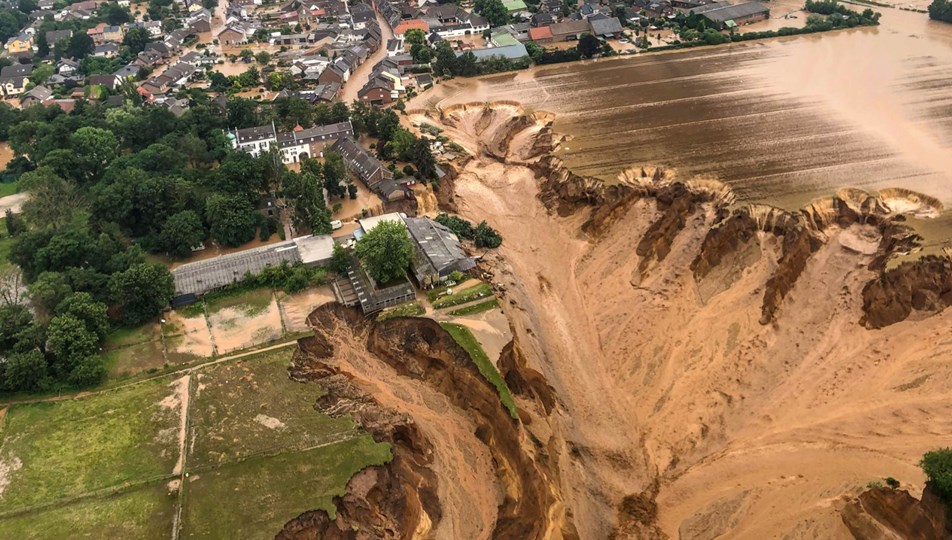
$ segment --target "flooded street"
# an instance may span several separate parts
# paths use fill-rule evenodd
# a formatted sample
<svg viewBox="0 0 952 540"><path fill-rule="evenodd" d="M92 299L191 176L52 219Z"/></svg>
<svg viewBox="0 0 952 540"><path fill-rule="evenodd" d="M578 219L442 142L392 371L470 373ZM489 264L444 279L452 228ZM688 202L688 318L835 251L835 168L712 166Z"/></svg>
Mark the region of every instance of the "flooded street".
<svg viewBox="0 0 952 540"><path fill-rule="evenodd" d="M575 172L610 180L628 167L657 164L676 169L679 177L708 176L727 181L742 201L763 202L792 209L848 186L871 190L897 186L929 194L952 207L952 26L930 21L923 14L883 9L883 26L669 53L550 66L474 80L454 80L417 99L420 106L482 100L509 100L556 114L555 130L570 137L559 153Z"/></svg>

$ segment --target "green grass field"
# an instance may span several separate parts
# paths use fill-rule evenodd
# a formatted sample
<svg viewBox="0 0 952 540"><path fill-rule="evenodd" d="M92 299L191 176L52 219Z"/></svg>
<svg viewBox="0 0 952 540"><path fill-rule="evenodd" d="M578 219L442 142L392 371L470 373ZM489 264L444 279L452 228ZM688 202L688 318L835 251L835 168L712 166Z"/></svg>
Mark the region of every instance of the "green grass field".
<svg viewBox="0 0 952 540"><path fill-rule="evenodd" d="M494 385L499 393L501 401L513 418L517 418L516 407L511 393L497 368L488 357L476 338L469 329L462 325L444 322L440 324L453 338L459 344L467 351L481 373L490 383Z"/></svg>
<svg viewBox="0 0 952 540"><path fill-rule="evenodd" d="M186 496L188 503L183 518L184 526L182 538L217 538L270 539L286 522L307 510L324 509L333 515L333 497L343 495L349 478L367 466L384 464L391 459L389 444L376 443L368 434L327 446L297 453L285 454L269 458L255 458L193 475L187 486Z"/></svg>
<svg viewBox="0 0 952 540"><path fill-rule="evenodd" d="M18 182L2 182L0 185L0 198L15 194L18 192Z"/></svg>
<svg viewBox="0 0 952 540"><path fill-rule="evenodd" d="M94 491L170 474L178 457L177 431L180 409L176 407L165 407L160 403L174 392L169 379L163 378L81 399L12 406L8 409L1 435L0 460L8 466L18 463L20 467L8 474L9 484L3 492L3 505L0 513L23 507L54 502Z"/></svg>
<svg viewBox="0 0 952 540"><path fill-rule="evenodd" d="M220 311L227 308L236 308L243 312L248 317L254 316L266 310L271 303L273 294L270 289L262 288L257 289L226 291L211 293L205 296L204 301L210 314Z"/></svg>
<svg viewBox="0 0 952 540"><path fill-rule="evenodd" d="M355 435L356 426L348 419L335 419L319 413L312 407L323 391L318 385L298 383L288 379L287 368L294 349L290 347L245 358L238 362L215 365L204 370L195 378L200 390L195 393L190 424L196 438L189 461L190 466L198 467L218 464L257 454L278 452L282 450L307 448Z"/></svg>
<svg viewBox="0 0 952 540"><path fill-rule="evenodd" d="M495 299L476 303L449 312L449 315L456 316L464 316L473 315L494 309L499 307L498 301Z"/></svg>
<svg viewBox="0 0 952 540"><path fill-rule="evenodd" d="M68 538L107 540L126 538L146 540L167 540L171 537L175 497L168 493L165 484L160 482L152 485L97 499L89 499L65 506L25 513L5 519L0 519L0 537L21 540L60 540Z"/></svg>
<svg viewBox="0 0 952 540"><path fill-rule="evenodd" d="M322 508L333 512L332 497L343 494L350 476L363 468L388 462L391 458L389 443L377 443L348 418L333 419L316 411L313 406L324 390L316 384L295 383L288 378L287 369L293 347L195 369L190 384L187 474L183 495L183 538L272 538L285 522L306 511ZM10 406L0 417L0 539L120 538L171 539L173 519L180 499L168 485L179 456L181 409L170 377L163 377L77 399ZM128 350L155 342L140 343L142 334L130 332L111 335L112 344L123 344L117 351Z"/></svg>
<svg viewBox="0 0 952 540"><path fill-rule="evenodd" d="M392 308L379 314L376 320L381 321L392 318L401 317L411 317L423 315L425 313L425 309L421 306L419 302L413 302Z"/></svg>
<svg viewBox="0 0 952 540"><path fill-rule="evenodd" d="M492 291L489 285L485 283L481 283L478 285L461 290L455 290L452 294L440 296L430 300L435 309L441 309L471 302L481 298L492 296Z"/></svg>

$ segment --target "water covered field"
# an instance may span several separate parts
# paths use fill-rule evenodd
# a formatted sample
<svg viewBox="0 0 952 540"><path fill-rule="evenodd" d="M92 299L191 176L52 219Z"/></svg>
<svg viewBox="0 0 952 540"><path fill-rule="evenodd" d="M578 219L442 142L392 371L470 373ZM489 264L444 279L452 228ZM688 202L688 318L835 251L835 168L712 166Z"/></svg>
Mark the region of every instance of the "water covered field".
<svg viewBox="0 0 952 540"><path fill-rule="evenodd" d="M570 137L559 153L576 172L609 180L630 166L659 164L676 169L679 177L708 176L729 182L741 200L794 208L846 186L872 190L888 187L906 188L936 197L947 207L940 218L924 227L931 245L952 238L952 95L952 26L931 21L923 14L884 9L881 27L876 27L626 58L539 67L528 71L452 81L421 97L430 105L483 100L513 100L530 107L556 113L555 130Z"/></svg>

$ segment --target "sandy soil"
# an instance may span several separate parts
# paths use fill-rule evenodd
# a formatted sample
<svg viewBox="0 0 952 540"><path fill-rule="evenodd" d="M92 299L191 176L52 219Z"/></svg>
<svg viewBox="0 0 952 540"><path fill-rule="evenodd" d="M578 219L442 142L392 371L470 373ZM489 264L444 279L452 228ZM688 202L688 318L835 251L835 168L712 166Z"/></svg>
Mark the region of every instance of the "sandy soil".
<svg viewBox="0 0 952 540"><path fill-rule="evenodd" d="M447 397L420 381L403 377L387 365L371 356L358 338L347 329L343 329L331 338L334 348L334 362L363 390L373 395L382 406L398 409L410 415L434 446L434 469L439 478L438 493L444 511L441 521L429 537L442 540L473 539L489 538L495 522L495 512L501 496L493 471L492 460L487 447L475 437L476 427L465 413L456 409Z"/></svg>
<svg viewBox="0 0 952 540"><path fill-rule="evenodd" d="M596 242L580 234L581 214L560 217L547 213L536 197L538 189L531 170L482 157L470 163L455 182L460 213L471 221L485 219L506 238L501 250L486 262L508 291L504 308L533 367L543 373L562 400L553 425L554 439L561 442L562 493L583 538L605 538L616 520L616 507L623 496L641 493L658 480L658 524L669 537L793 538L838 538L848 534L834 510L840 497L862 490L869 481L892 475L916 494L924 481L916 463L924 451L947 443L952 397L945 390L952 376L952 341L948 335L952 312L871 332L859 326L862 287L873 275L865 269L872 256L843 248L838 229L829 230L827 243L810 261L770 326L758 324L763 287L776 261L777 247L774 237L759 236L760 260L703 304L689 267L714 216L711 207L696 213L676 240L668 257L642 275L634 248L657 214L654 201L640 200ZM465 147L478 147L472 129L485 123L465 118L454 131ZM499 122L491 120L479 139L488 140Z"/></svg>
<svg viewBox="0 0 952 540"><path fill-rule="evenodd" d="M307 330L306 318L316 308L326 303L336 301L334 294L329 286L322 286L305 290L293 295L282 296L279 301L280 310L284 326L288 332L298 332Z"/></svg>
<svg viewBox="0 0 952 540"><path fill-rule="evenodd" d="M465 326L470 329L483 348L487 355L494 363L498 361L499 356L503 349L512 339L508 320L501 310L495 309L472 315L459 317L451 316L448 312L466 306L455 306L449 310L433 317L440 322L451 322ZM483 299L476 303L487 300Z"/></svg>
<svg viewBox="0 0 952 540"><path fill-rule="evenodd" d="M224 308L217 312L209 315L212 337L216 352L222 354L246 348L279 338L282 334L282 326L281 313L276 300L272 297L270 304L261 312L249 316L246 306L240 306Z"/></svg>
<svg viewBox="0 0 952 540"><path fill-rule="evenodd" d="M20 213L23 203L28 199L29 195L28 193L17 193L15 194L0 198L0 213L5 213L8 209L15 213Z"/></svg>
<svg viewBox="0 0 952 540"><path fill-rule="evenodd" d="M200 357L211 357L213 353L212 337L209 330L208 325L204 316L187 318L176 312L172 311L167 314L165 331L166 335L165 341L168 354L171 360L173 355L186 355Z"/></svg>
<svg viewBox="0 0 952 540"><path fill-rule="evenodd" d="M190 397L189 388L191 375L186 375L172 382L169 386L173 388L173 393L168 396L160 402L160 406L166 409L180 409L180 424L178 432L179 452L179 456L172 472L173 475L180 475L183 470L186 452L187 428L187 415Z"/></svg>

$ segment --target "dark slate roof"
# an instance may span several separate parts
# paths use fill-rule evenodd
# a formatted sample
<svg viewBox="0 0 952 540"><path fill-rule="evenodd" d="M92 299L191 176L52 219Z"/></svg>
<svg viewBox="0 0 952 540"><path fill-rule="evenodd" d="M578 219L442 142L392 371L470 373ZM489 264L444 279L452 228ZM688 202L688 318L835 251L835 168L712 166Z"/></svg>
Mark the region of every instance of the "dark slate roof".
<svg viewBox="0 0 952 540"><path fill-rule="evenodd" d="M715 23L720 23L761 13L769 12L769 8L758 2L746 2L748 3L730 5L719 3L710 4L690 9L690 11L703 16Z"/></svg>
<svg viewBox="0 0 952 540"><path fill-rule="evenodd" d="M276 133L273 125L271 124L255 127L236 130L237 139L239 144L256 141L272 139L276 138Z"/></svg>
<svg viewBox="0 0 952 540"><path fill-rule="evenodd" d="M599 36L615 34L622 32L623 28L620 22L616 17L595 19L594 17L589 20L594 35Z"/></svg>
<svg viewBox="0 0 952 540"><path fill-rule="evenodd" d="M435 273L445 275L456 270L465 271L475 266L474 262L464 251L458 238L451 230L437 222L427 218L405 217L404 221L408 231L417 249L417 256L414 261L414 266L420 278L426 275L425 268L417 268L421 266L430 266Z"/></svg>

